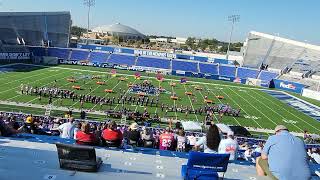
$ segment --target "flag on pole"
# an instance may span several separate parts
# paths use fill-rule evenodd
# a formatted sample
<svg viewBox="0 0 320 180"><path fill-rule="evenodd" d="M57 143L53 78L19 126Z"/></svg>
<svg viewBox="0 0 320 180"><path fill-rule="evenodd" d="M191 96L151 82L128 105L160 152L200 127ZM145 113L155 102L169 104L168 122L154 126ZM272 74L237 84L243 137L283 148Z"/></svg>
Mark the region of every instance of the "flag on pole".
<svg viewBox="0 0 320 180"><path fill-rule="evenodd" d="M112 77L116 77L117 75L117 73L115 69L112 69L111 71L111 75Z"/></svg>
<svg viewBox="0 0 320 180"><path fill-rule="evenodd" d="M141 76L141 73L140 72L136 72L135 75L135 79L140 80Z"/></svg>

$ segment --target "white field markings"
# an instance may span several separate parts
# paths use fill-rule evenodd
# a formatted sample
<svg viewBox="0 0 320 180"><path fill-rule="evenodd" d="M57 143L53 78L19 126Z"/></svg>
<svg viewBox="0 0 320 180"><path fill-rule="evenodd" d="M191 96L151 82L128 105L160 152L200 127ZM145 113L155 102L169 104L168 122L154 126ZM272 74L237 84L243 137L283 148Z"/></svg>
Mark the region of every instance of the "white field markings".
<svg viewBox="0 0 320 180"><path fill-rule="evenodd" d="M189 82L195 84L200 84L213 85L229 87L233 87L243 89L259 89L259 88L243 86L239 86L224 84L218 84L211 82L203 82L191 81L191 80L187 82ZM55 67L40 65L28 64L24 64L25 65L36 66L45 67L49 67L55 69L66 69L78 71L88 72L92 72L106 74L112 74L109 72L97 71L93 70L77 69L73 68L61 67ZM118 73L116 74L121 75L133 76L135 75L129 74ZM168 80L178 82L180 82L180 80L176 79L172 79L168 78L170 79L165 79ZM148 76L140 76L143 78L148 78ZM156 79L156 77L155 77L151 77L149 78ZM24 63L20 63L22 64Z"/></svg>
<svg viewBox="0 0 320 180"><path fill-rule="evenodd" d="M125 96L129 93L130 89L131 88L128 88L124 95ZM119 104L117 104L114 108L113 110L116 110L118 108ZM137 80L136 78L133 82L133 85Z"/></svg>
<svg viewBox="0 0 320 180"><path fill-rule="evenodd" d="M172 93L175 94L175 92L173 86L170 85L172 90ZM176 121L178 118L178 116L176 111L174 111L175 113ZM177 108L176 105L176 100L172 100L174 101L174 105L175 109ZM172 80L171 82L168 81L169 84L171 84Z"/></svg>
<svg viewBox="0 0 320 180"><path fill-rule="evenodd" d="M99 85L97 85L97 87L93 89L90 90L92 91L90 91L86 94L85 95L87 96L91 94L93 92L101 86ZM76 105L76 104L80 102L78 101L77 101L74 103L70 106L69 105L69 109ZM115 77L110 77L112 78L108 78L108 81L107 79L106 83L110 80L114 78ZM88 83L94 81L92 78L90 81L89 79ZM87 82L85 83L86 85L87 83Z"/></svg>
<svg viewBox="0 0 320 180"><path fill-rule="evenodd" d="M275 105L280 108L292 115L296 118L299 119L313 128L319 131L320 131L320 129L317 128L303 119L298 116L297 116L291 112L287 109L281 106L276 103L273 103L275 102L271 100L256 92L252 90L252 92L253 92L264 99L270 102L274 105Z"/></svg>
<svg viewBox="0 0 320 180"><path fill-rule="evenodd" d="M244 100L251 106L255 109L266 118L275 125L279 125L276 123L266 115L260 110L253 105L246 99L244 98L236 92L234 91L230 88L227 88L231 90L229 91L231 91Z"/></svg>
<svg viewBox="0 0 320 180"><path fill-rule="evenodd" d="M203 99L204 102L205 99L202 93L201 94L201 90L197 91L199 92ZM215 114L213 114L214 117L219 124L219 121Z"/></svg>
<svg viewBox="0 0 320 180"><path fill-rule="evenodd" d="M13 83L17 81L21 81L22 80L31 78L37 76L41 76L48 73L46 70L45 72L41 73L37 73L33 75L19 79L14 80L6 83L1 84L3 85L7 85Z"/></svg>
<svg viewBox="0 0 320 180"><path fill-rule="evenodd" d="M113 90L123 81L118 80L120 81L111 89ZM90 110L92 111L98 104L95 104ZM111 93L107 93L104 97L103 95L103 98L109 97L107 96ZM108 79L107 82L111 79L114 77L112 77ZM127 77L126 75L125 79ZM98 87L99 87L99 86L98 85ZM89 92L89 94L90 94L90 93Z"/></svg>
<svg viewBox="0 0 320 180"><path fill-rule="evenodd" d="M263 104L263 106L267 107L269 109L273 112L279 115L282 119L286 119L286 117L285 117L281 114L271 108L260 101L260 100L253 96L250 97L254 97L252 98L259 102ZM291 124L300 130L303 131L303 129L302 129L298 126L293 123L291 123ZM249 94L247 91L246 93L249 95Z"/></svg>
<svg viewBox="0 0 320 180"><path fill-rule="evenodd" d="M8 91L10 91L16 89L20 87L20 85L3 91L0 91L0 94L4 93ZM48 76L50 77L46 77L38 79L30 83L32 83L37 82L47 78L54 77L52 76ZM34 75L30 76L29 76L25 78L20 79L20 80L24 79L28 79L29 78L34 77ZM59 73L55 75L54 76L65 73L66 72L63 72ZM40 75L44 74L46 73L43 73ZM13 82L14 82L14 81L10 81ZM6 84L1 84L4 85ZM16 81L18 80L14 80Z"/></svg>
<svg viewBox="0 0 320 180"><path fill-rule="evenodd" d="M243 112L248 115L250 115L243 109L245 108L243 108L234 100L232 99L234 98L232 98L228 95L229 94L223 91L220 91L227 96L231 101L239 107L240 107ZM252 119L260 128L263 128L256 120ZM213 92L211 89L208 91ZM240 126L240 123L236 120L239 124ZM221 102L220 98L219 101ZM234 118L236 119L235 116Z"/></svg>
<svg viewBox="0 0 320 180"><path fill-rule="evenodd" d="M268 119L272 122L274 123L272 124L279 125L277 124L267 116L259 110L253 105L248 101L246 99L239 95L234 91L230 88L229 89L235 93L250 104L250 105L256 109ZM251 97L260 103L264 106L271 110L272 111L276 114L277 114L281 117L284 118L284 116L283 116L269 107L267 106L263 103L257 99L253 96L251 96ZM294 124L291 124L300 130L303 131L303 130ZM249 95L248 92L247 94Z"/></svg>
<svg viewBox="0 0 320 180"><path fill-rule="evenodd" d="M63 72L50 76L45 77L31 82L32 83L28 83L28 84L32 84L36 82L40 81L44 79L51 78L62 74L66 74L68 72L66 71L64 72ZM15 96L7 99L5 100L8 101L14 99L17 97L22 96L22 94L19 94ZM5 91L0 92L1 93L11 90L12 90L16 89L20 87L20 85L18 86L13 88ZM50 82L45 84L40 87L42 87L47 85L51 83L52 83L52 81ZM61 77L63 78L59 78L62 79L66 77Z"/></svg>
<svg viewBox="0 0 320 180"><path fill-rule="evenodd" d="M187 95L191 105L193 112L195 110L191 99L189 95ZM187 92L187 90L185 84L183 85L186 92ZM196 118L197 121L199 121L199 120L196 114L194 114Z"/></svg>

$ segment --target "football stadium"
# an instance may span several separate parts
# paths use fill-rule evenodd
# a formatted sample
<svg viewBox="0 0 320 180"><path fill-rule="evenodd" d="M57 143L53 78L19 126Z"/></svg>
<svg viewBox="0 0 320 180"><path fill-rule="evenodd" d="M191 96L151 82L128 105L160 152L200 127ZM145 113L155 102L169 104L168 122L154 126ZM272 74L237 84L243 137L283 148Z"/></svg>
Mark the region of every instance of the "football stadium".
<svg viewBox="0 0 320 180"><path fill-rule="evenodd" d="M0 70L0 162L0 179L85 179L219 179L266 179L270 177L257 176L256 169L264 157L265 148L284 140L277 140L271 145L269 136L290 131L292 137L299 137L292 140L294 147L302 142L311 179L319 179L320 120L320 46L255 31L250 31L243 45L242 56L234 59L230 56L212 55L208 56L119 46L115 45L77 44L77 48L69 48L71 21L71 12L11 12L0 14L0 57L1 61ZM109 26L100 26L93 30L97 32L126 36L130 39L146 38L143 34L125 25L116 24ZM230 138L237 144L223 153L220 149L224 141ZM286 177L272 171L274 179L304 179L301 174ZM210 152L216 139L219 139L219 153L206 153L209 148ZM294 159L297 156L283 155L283 159ZM215 126L219 135L213 136Z"/></svg>

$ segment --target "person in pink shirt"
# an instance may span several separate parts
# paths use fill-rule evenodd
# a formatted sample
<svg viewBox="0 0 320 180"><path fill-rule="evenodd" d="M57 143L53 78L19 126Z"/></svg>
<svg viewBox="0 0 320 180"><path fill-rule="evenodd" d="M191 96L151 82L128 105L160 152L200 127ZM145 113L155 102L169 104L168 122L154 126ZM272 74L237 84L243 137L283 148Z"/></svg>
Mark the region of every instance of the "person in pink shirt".
<svg viewBox="0 0 320 180"><path fill-rule="evenodd" d="M166 128L165 132L164 133L160 135L159 140L159 149L162 150L171 150L173 149L174 137L174 136L171 131L170 128Z"/></svg>

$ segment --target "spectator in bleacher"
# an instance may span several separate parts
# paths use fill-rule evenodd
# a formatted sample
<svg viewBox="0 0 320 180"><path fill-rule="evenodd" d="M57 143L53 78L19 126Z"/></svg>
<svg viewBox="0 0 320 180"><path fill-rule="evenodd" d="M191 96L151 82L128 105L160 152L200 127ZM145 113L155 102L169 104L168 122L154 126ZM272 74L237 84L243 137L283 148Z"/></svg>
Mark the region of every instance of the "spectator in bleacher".
<svg viewBox="0 0 320 180"><path fill-rule="evenodd" d="M74 117L73 119L72 117L68 119L68 122L64 123L58 127L58 129L60 132L60 137L63 138L70 139L74 138L74 126L73 121L74 123Z"/></svg>
<svg viewBox="0 0 320 180"><path fill-rule="evenodd" d="M310 169L308 164L307 155L304 142L299 138L289 133L288 129L282 125L278 125L275 129L275 135L269 137L266 143L262 152L261 157L257 158L256 167L258 175L262 176L266 175L272 179L281 179L289 180L293 179L306 180L311 178L311 174Z"/></svg>
<svg viewBox="0 0 320 180"><path fill-rule="evenodd" d="M141 139L140 132L138 130L138 124L136 123L132 123L129 128L129 131L127 133L128 144L137 146L139 143Z"/></svg>
<svg viewBox="0 0 320 180"><path fill-rule="evenodd" d="M159 149L162 150L172 150L173 148L174 139L174 135L172 134L172 130L168 127L167 127L164 133L162 133L159 137Z"/></svg>
<svg viewBox="0 0 320 180"><path fill-rule="evenodd" d="M218 149L221 139L218 127L214 124L211 124L206 134L207 135L202 137L196 142L195 147L196 151L197 150L201 147L199 146L203 146L204 152L207 153L217 153L218 151Z"/></svg>
<svg viewBox="0 0 320 180"><path fill-rule="evenodd" d="M82 123L81 128L81 130L77 132L76 137L76 143L82 145L96 145L96 138L94 134L90 132L90 124L88 123Z"/></svg>
<svg viewBox="0 0 320 180"><path fill-rule="evenodd" d="M0 117L0 136L9 137L21 132L23 130L24 126L19 127L21 128L15 129L9 122L8 124L6 123L5 122L3 117Z"/></svg>
<svg viewBox="0 0 320 180"><path fill-rule="evenodd" d="M107 146L109 146L120 147L122 143L123 137L123 135L121 131L117 129L117 125L115 121L111 121L107 126L107 128L102 131L102 139L105 140Z"/></svg>
<svg viewBox="0 0 320 180"><path fill-rule="evenodd" d="M189 144L189 148L192 149L196 143L197 142L197 138L196 138L194 133L191 134L191 135L187 137L188 139Z"/></svg>
<svg viewBox="0 0 320 180"><path fill-rule="evenodd" d="M309 149L308 152L309 157L312 158L312 159L315 163L320 164L320 148L311 148L313 149Z"/></svg>
<svg viewBox="0 0 320 180"><path fill-rule="evenodd" d="M222 139L219 145L218 152L221 153L225 153L230 154L229 160L236 160L238 155L239 146L237 141L234 139L234 135L233 131L228 131L227 133L227 137L226 139Z"/></svg>
<svg viewBox="0 0 320 180"><path fill-rule="evenodd" d="M75 141L76 140L76 136L77 132L81 130L81 123L79 123L81 122L77 123L73 131L75 132L73 132L74 136Z"/></svg>
<svg viewBox="0 0 320 180"><path fill-rule="evenodd" d="M176 137L177 146L176 151L183 152L187 151L186 150L186 148L188 141L187 136L186 138L185 133L183 129L179 129L178 134Z"/></svg>
<svg viewBox="0 0 320 180"><path fill-rule="evenodd" d="M143 143L143 146L148 148L152 148L154 144L154 141L153 136L150 130L151 129L148 129L144 127L143 128L141 134L141 139Z"/></svg>

